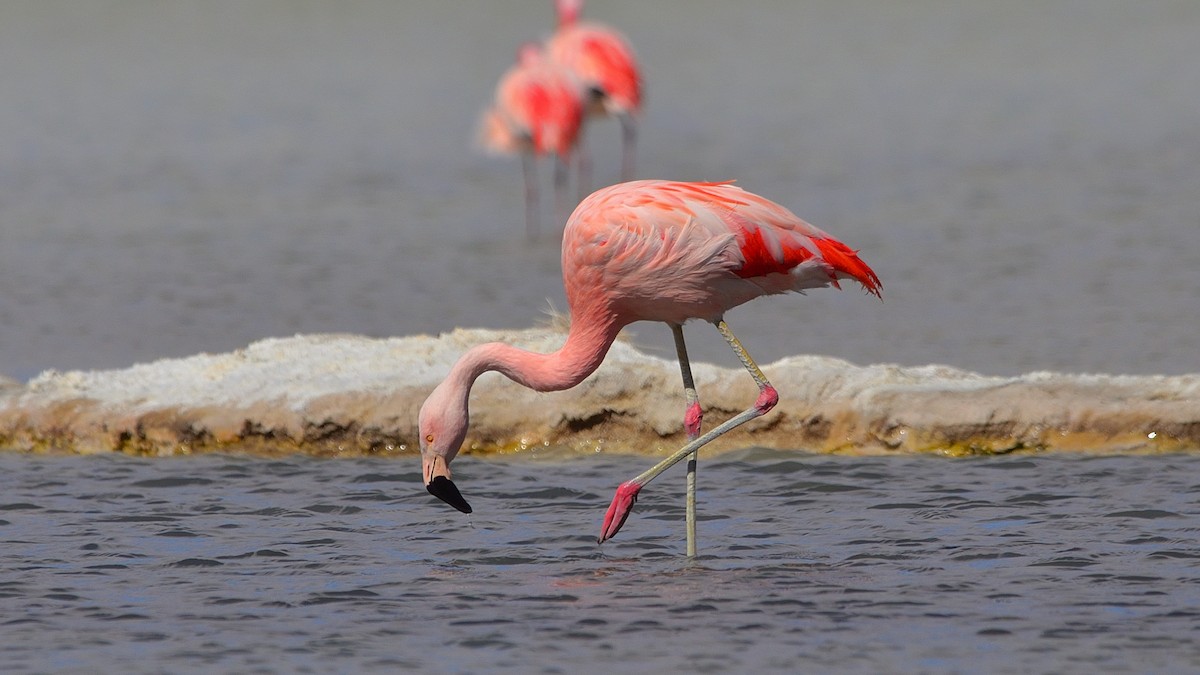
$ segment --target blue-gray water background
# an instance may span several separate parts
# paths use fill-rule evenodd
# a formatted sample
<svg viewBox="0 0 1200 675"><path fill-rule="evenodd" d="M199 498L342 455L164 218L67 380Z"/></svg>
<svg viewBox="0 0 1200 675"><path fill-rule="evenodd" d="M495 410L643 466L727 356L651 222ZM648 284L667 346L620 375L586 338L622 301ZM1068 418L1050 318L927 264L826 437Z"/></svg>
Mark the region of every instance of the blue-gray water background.
<svg viewBox="0 0 1200 675"><path fill-rule="evenodd" d="M198 3L39 0L0 3L0 374L24 380L46 368L112 368L162 357L234 350L260 338L325 331L390 336L473 327L524 328L541 319L548 300L565 311L555 239L525 243L519 162L481 155L471 147L477 117L521 41L546 35L554 24L549 2L217 1ZM638 167L640 177L736 180L859 248L886 284L883 304L852 290L759 301L729 313L731 324L760 363L797 353L829 354L860 363L943 363L1000 376L1036 370L1174 374L1200 371L1200 40L1200 5L1190 0L982 2L595 0L587 14L623 28L644 62L647 97ZM597 184L615 179L619 131L611 120L589 130ZM701 324L690 331L694 356L736 367L716 331ZM646 324L635 328L642 344L672 356L669 331Z"/></svg>
<svg viewBox="0 0 1200 675"><path fill-rule="evenodd" d="M1189 672L1199 666L1196 457L826 458L747 452L702 464L701 560L683 561L677 471L653 484L619 538L599 548L593 539L612 488L646 461L603 457L554 462L461 460L455 473L479 512L465 519L421 492L413 461L211 458L169 459L0 457L0 588L6 672L499 671ZM521 175L516 162L482 156L470 147L477 115L520 42L551 30L550 2L0 2L0 373L23 380L47 368L112 368L163 357L232 350L263 337L329 331L391 336L469 326L526 328L562 299L555 240L523 241ZM885 281L885 303L834 290L749 304L727 318L761 362L796 353L822 353L858 362L945 363L996 375L1041 370L1179 374L1199 371L1200 214L1200 5L1189 0L988 2L594 0L587 14L625 29L645 63L648 97L637 171L643 178L736 179L857 247ZM616 175L615 124L590 129L598 185ZM694 356L734 366L714 330L690 330ZM639 343L669 357L669 333L638 326Z"/></svg>

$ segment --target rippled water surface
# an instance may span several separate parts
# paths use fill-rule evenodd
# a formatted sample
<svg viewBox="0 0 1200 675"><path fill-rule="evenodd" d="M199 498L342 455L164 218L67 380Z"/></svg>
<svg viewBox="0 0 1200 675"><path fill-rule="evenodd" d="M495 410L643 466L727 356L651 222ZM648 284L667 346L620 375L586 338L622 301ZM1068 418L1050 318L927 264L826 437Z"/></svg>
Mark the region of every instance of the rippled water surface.
<svg viewBox="0 0 1200 675"><path fill-rule="evenodd" d="M470 518L454 512L421 491L414 459L278 460L221 456L152 460L117 457L31 457L0 454L0 668L5 672L362 672L410 668L428 672L1010 672L1193 672L1200 667L1200 457L848 458L747 450L701 463L700 557L691 563L682 556L682 473L673 470L646 489L624 531L602 547L593 541L612 489L646 458L460 459L455 477L477 510Z"/></svg>

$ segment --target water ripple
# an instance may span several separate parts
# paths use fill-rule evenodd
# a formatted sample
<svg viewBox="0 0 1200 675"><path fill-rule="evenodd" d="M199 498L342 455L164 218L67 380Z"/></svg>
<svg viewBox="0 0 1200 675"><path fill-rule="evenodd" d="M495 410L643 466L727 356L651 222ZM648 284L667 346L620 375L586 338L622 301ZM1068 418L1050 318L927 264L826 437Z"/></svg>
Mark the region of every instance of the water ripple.
<svg viewBox="0 0 1200 675"><path fill-rule="evenodd" d="M316 670L362 670L381 663L428 671L458 662L466 672L481 669L474 655L520 654L511 667L606 662L618 655L652 654L647 670L785 671L801 661L818 670L900 671L983 670L996 672L1106 670L1129 670L1128 649L1153 653L1159 665L1200 663L1193 629L1200 604L1200 560L1194 480L1200 457L1020 458L949 460L938 458L833 458L751 450L701 464L699 558L689 562L682 554L683 472L672 472L647 488L620 536L597 547L595 533L612 488L628 474L628 460L601 456L538 462L469 458L456 465L456 480L474 496L475 513L464 517L422 493L398 460L258 460L223 456L156 460L0 456L6 523L0 526L0 608L7 618L0 662L39 665L16 670L50 670L57 635L92 635L105 642L76 642L68 650L132 670L191 670L203 666L250 672L271 658L303 653ZM400 480L393 496L370 487ZM112 492L114 479L140 492ZM47 472L64 485L46 485Z"/></svg>

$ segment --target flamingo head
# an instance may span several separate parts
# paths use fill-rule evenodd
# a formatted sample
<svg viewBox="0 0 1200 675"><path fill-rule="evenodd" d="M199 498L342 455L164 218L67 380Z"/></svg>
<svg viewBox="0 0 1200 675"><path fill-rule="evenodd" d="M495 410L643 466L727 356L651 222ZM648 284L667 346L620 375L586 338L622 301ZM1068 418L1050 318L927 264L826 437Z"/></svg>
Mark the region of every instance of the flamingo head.
<svg viewBox="0 0 1200 675"><path fill-rule="evenodd" d="M440 385L424 403L420 411L418 420L419 440L422 458L422 480L429 493L464 513L471 513L472 509L451 479L450 464L458 452L465 438L468 425L468 415L464 401L459 404L452 400L447 400L446 388Z"/></svg>
<svg viewBox="0 0 1200 675"><path fill-rule="evenodd" d="M555 0L555 4L558 15L560 26L568 26L577 22L583 9L584 0Z"/></svg>

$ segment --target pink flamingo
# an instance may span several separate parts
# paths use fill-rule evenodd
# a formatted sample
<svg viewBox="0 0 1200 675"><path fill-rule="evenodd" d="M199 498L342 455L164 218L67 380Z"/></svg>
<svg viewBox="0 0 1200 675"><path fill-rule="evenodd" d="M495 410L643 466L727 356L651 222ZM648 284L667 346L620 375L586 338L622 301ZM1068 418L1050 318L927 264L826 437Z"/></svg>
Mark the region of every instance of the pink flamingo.
<svg viewBox="0 0 1200 675"><path fill-rule="evenodd" d="M563 277L572 320L564 346L549 355L530 352L501 343L482 344L467 351L425 401L418 416L423 480L430 493L467 514L472 510L450 478L450 467L468 430L468 399L473 382L484 372L497 371L518 383L538 391L556 391L576 386L599 367L620 329L631 323L644 320L668 322L673 332L685 390L685 429L690 442L649 470L620 485L605 516L599 542L612 537L622 527L642 487L689 454L688 554L694 556L694 460L698 448L736 427L771 410L778 400L777 392L728 327L722 316L728 310L760 296L837 285L839 279L850 278L878 297L882 283L856 252L777 204L727 183L694 183L651 180L618 184L595 192L577 207L565 227L562 246ZM744 411L701 436L701 410L684 344L682 325L691 318L713 322L760 389L756 402Z"/></svg>
<svg viewBox="0 0 1200 675"><path fill-rule="evenodd" d="M480 127L480 140L485 149L502 154L521 154L526 187L526 236L533 237L538 231L538 197L535 162L538 155L555 154L555 180L556 211L565 213L562 202L566 179L566 165L577 144L583 117L583 104L573 77L562 67L546 59L540 46L535 43L526 43L518 51L518 62L503 75L497 86L492 107L485 111Z"/></svg>
<svg viewBox="0 0 1200 675"><path fill-rule="evenodd" d="M622 127L622 160L621 181L632 180L634 169L634 147L636 140L636 117L640 114L642 103L642 78L636 57L627 39L615 29L598 23L579 21L585 0L555 0L559 23L557 31L548 41L546 47L549 58L563 65L576 76L586 102L588 115L617 117ZM581 191L586 186L589 169L585 152L580 148L580 179Z"/></svg>

